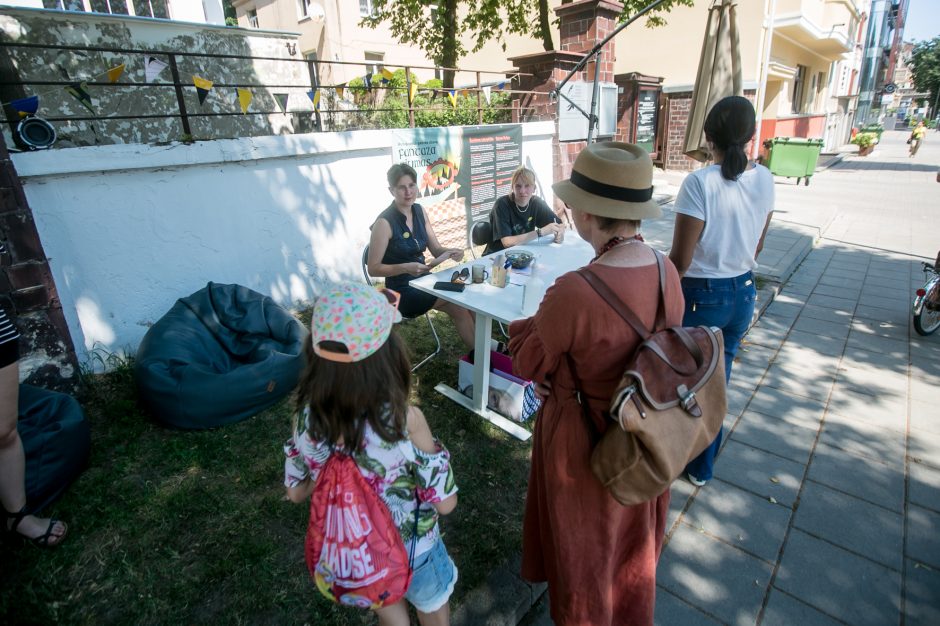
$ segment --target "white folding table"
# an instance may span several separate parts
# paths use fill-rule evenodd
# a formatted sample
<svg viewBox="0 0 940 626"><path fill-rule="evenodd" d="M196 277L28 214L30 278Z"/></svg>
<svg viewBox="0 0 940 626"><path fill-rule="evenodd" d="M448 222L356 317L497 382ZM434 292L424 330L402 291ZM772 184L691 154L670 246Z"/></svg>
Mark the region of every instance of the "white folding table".
<svg viewBox="0 0 940 626"><path fill-rule="evenodd" d="M429 274L411 281L412 286L476 313L475 336L475 355L473 367L473 396L469 398L459 391L441 382L434 389L522 441L529 439L532 434L511 420L490 409L486 405L490 371L490 350L493 320L506 323L534 315L537 305L523 311L524 284L536 278L541 282L541 289L530 302L541 302L545 292L559 276L586 265L594 255L592 247L570 230L562 244L554 244L552 236L547 235L531 243L514 247L509 250L526 250L536 255L531 274L510 271L508 285L503 288L493 286L488 280L481 284L467 283L464 292L436 290L432 287L438 280L448 280L453 271L479 263L486 265L488 272L492 267L492 255L440 272Z"/></svg>

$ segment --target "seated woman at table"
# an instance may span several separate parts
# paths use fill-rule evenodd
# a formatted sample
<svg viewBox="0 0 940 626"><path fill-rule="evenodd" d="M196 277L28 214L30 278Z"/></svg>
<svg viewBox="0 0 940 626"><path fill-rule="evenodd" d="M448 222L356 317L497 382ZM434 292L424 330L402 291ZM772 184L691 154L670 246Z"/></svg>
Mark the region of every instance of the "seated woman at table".
<svg viewBox="0 0 940 626"><path fill-rule="evenodd" d="M402 163L394 165L388 170L387 177L393 201L377 218L372 227L367 265L370 276L384 277L386 286L401 294L399 309L404 317L418 317L433 308L447 313L452 319L462 341L472 350L474 343L474 317L469 310L412 287L409 281L430 272L431 268L448 259L460 262L464 254L463 250L441 246L422 207L415 203L417 195L417 174L411 166ZM429 250L435 258L426 264L425 250Z"/></svg>
<svg viewBox="0 0 940 626"><path fill-rule="evenodd" d="M484 254L501 251L506 248L534 241L544 235L553 235L558 244L563 240L565 229L549 206L542 200L534 195L536 190L536 177L533 171L523 166L513 172L511 182L512 192L496 201L490 215L490 221L494 240L484 249Z"/></svg>

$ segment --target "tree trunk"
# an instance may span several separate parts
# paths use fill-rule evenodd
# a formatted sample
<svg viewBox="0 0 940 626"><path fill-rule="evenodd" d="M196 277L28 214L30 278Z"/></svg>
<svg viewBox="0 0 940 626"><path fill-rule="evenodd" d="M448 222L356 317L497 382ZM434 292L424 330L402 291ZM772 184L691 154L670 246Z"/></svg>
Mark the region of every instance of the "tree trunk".
<svg viewBox="0 0 940 626"><path fill-rule="evenodd" d="M542 40L542 44L545 51L550 51L554 50L551 34L551 30L548 5L548 0L538 0L539 14L539 33Z"/></svg>
<svg viewBox="0 0 940 626"><path fill-rule="evenodd" d="M447 68L452 68L456 67L458 60L457 48L458 44L457 19L457 0L444 0L438 5L439 17L439 22L441 26L443 35L443 44L439 61L440 65ZM451 70L444 70L442 79L444 88L453 89L455 72Z"/></svg>

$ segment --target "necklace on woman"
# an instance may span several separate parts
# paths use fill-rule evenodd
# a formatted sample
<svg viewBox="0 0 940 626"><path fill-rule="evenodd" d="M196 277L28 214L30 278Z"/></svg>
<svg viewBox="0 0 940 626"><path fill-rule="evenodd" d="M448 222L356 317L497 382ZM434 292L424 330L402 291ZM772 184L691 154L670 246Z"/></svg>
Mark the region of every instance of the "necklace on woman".
<svg viewBox="0 0 940 626"><path fill-rule="evenodd" d="M524 214L527 212L529 204L527 202L527 206L521 207L517 204L514 201L513 203L520 214Z"/></svg>
<svg viewBox="0 0 940 626"><path fill-rule="evenodd" d="M606 243L605 243L591 262L592 263L596 261L605 254L614 248L622 245L631 244L637 242L644 242L643 236L639 233L631 237L625 237L617 236L613 237Z"/></svg>

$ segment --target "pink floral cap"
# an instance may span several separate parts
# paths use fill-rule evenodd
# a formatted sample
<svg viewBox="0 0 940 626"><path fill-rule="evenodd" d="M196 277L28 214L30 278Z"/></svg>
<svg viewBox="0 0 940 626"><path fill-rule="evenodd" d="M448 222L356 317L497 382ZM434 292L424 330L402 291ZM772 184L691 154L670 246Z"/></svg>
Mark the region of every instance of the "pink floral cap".
<svg viewBox="0 0 940 626"><path fill-rule="evenodd" d="M399 293L387 289L379 290L371 286L359 283L346 282L334 284L325 289L315 301L311 324L312 342L314 352L323 359L345 363L361 361L377 351L389 337L393 324L401 321L402 317L398 310ZM342 352L325 349L320 344L326 341L336 342L345 346L346 351Z"/></svg>

